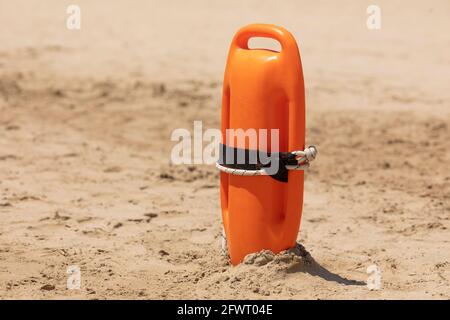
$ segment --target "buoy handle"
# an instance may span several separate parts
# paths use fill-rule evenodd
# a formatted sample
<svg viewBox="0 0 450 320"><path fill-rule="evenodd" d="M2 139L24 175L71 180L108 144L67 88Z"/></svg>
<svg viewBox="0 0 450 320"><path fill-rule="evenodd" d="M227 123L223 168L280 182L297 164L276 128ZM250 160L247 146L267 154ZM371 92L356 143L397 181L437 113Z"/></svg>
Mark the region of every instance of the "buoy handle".
<svg viewBox="0 0 450 320"><path fill-rule="evenodd" d="M281 46L281 52L292 52L293 49L298 50L296 42L294 38L290 32L283 28L275 25L267 24L250 24L240 29L236 34L233 40L233 45L238 48L245 49L249 49L248 44L249 39L255 37L260 37L271 38L278 41Z"/></svg>

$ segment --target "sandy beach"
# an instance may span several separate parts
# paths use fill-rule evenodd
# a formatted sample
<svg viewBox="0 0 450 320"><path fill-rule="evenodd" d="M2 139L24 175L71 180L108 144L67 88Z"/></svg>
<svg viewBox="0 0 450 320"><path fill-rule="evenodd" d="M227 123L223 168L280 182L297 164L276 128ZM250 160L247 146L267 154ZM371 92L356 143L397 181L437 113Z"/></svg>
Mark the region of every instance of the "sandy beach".
<svg viewBox="0 0 450 320"><path fill-rule="evenodd" d="M178 1L75 1L81 9L81 30L68 30L66 25L68 1L0 1L0 299L450 299L450 38L449 1L376 1L381 10L381 30L369 30L366 25L368 2L360 1ZM223 74L230 41L240 27L255 22L278 24L291 31L297 39L303 63L306 92L306 141L319 147L319 156L305 175L304 209L298 241L310 253L306 259L275 259L262 265L249 263L233 267L221 253L221 225L218 170L212 165L172 165L170 135L175 128L192 129L194 120L202 120L204 128L219 128ZM377 265L381 272L381 289L369 290L366 285L369 265ZM67 289L67 266L80 266L81 289Z"/></svg>

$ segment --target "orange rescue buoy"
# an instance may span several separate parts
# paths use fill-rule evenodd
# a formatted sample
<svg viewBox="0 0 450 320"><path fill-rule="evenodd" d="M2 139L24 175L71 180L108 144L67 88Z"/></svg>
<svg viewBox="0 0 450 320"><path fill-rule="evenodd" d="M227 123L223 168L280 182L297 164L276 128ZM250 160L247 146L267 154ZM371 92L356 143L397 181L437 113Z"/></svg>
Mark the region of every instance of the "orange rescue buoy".
<svg viewBox="0 0 450 320"><path fill-rule="evenodd" d="M305 98L303 74L299 52L295 39L286 29L274 25L262 24L251 24L239 30L233 38L229 52L224 78L223 88L221 129L225 148L241 148L254 152L255 145L248 142L227 137L227 129L255 129L279 129L279 150L274 150L287 153L296 150L303 150L305 146ZM240 263L247 254L267 249L276 253L295 246L297 235L299 230L303 203L304 174L303 170L289 170L284 181L267 175L255 176L242 176L221 171L220 188L223 225L226 236L229 256L233 265ZM282 47L280 52L264 49L249 49L248 42L251 37L262 37L276 39ZM266 151L271 153L270 135L261 139L266 139Z"/></svg>

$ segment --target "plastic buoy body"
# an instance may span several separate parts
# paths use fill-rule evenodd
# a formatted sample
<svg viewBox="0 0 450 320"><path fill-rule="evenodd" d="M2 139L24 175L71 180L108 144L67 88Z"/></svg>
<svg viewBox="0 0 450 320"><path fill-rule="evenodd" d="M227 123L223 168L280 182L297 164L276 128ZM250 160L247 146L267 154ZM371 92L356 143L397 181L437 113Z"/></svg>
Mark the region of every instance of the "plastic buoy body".
<svg viewBox="0 0 450 320"><path fill-rule="evenodd" d="M248 139L237 141L236 137L227 137L227 129L257 130L265 129L269 132L273 129L278 129L279 141L279 151L284 152L305 149L305 100L303 74L299 52L295 39L286 29L272 25L260 24L253 24L240 29L232 40L227 62L224 79L222 105L222 128L223 144L240 148L253 149L255 145L251 145ZM231 263L235 265L241 262L247 254L267 249L276 253L294 246L300 226L303 202L303 191L304 175L303 171L288 171L288 182L280 182L269 176L240 176L221 172L220 181L222 216ZM249 49L248 42L251 37L265 37L277 40L281 46L281 52L264 49ZM271 135L267 134L265 146L258 141L258 148L271 153Z"/></svg>

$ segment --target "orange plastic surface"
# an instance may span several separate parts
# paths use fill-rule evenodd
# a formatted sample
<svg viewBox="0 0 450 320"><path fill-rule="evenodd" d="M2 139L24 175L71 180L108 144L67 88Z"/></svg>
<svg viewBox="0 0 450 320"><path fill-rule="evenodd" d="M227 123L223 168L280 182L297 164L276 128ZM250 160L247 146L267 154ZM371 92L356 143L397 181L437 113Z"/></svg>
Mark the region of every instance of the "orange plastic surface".
<svg viewBox="0 0 450 320"><path fill-rule="evenodd" d="M239 145L237 140L227 141L225 130L229 128L246 130L250 128L259 129L279 129L279 151L303 150L305 142L305 100L303 74L299 52L295 39L286 29L277 26L264 24L251 24L239 30L233 39L230 47L224 79L222 105L222 134L226 145L249 149L249 144ZM284 183L267 176L238 176L220 172L222 217L227 240L229 254L233 265L240 263L247 254L267 249L276 253L294 246L300 226L303 202L304 173L300 170L293 170L288 172L288 182ZM266 37L276 39L281 45L281 52L264 49L249 49L248 42L251 37ZM270 153L270 138L266 144Z"/></svg>

